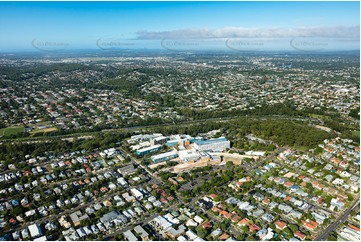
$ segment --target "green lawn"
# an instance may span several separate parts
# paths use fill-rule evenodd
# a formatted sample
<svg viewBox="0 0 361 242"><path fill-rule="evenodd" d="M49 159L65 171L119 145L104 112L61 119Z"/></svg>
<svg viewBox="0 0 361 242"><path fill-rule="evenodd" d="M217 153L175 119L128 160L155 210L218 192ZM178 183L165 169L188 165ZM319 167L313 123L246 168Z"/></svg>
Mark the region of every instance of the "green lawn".
<svg viewBox="0 0 361 242"><path fill-rule="evenodd" d="M25 127L22 125L18 126L14 126L1 129L0 130L0 136L9 136L20 133L25 132Z"/></svg>
<svg viewBox="0 0 361 242"><path fill-rule="evenodd" d="M329 117L325 115L315 114L311 114L309 115L313 118L325 119L329 118Z"/></svg>

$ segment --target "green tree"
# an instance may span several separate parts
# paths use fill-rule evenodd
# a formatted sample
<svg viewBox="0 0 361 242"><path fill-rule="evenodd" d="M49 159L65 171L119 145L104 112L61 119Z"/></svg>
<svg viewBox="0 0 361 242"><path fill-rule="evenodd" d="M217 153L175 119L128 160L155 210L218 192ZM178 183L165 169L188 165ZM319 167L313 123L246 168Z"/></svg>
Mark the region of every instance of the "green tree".
<svg viewBox="0 0 361 242"><path fill-rule="evenodd" d="M205 238L208 234L207 230L203 228L204 227L200 225L200 226L197 227L196 230L198 236L202 238Z"/></svg>
<svg viewBox="0 0 361 242"><path fill-rule="evenodd" d="M289 228L285 228L283 231L287 236L289 238L293 237L293 233L292 232Z"/></svg>
<svg viewBox="0 0 361 242"><path fill-rule="evenodd" d="M334 231L328 236L327 241L337 241L337 236L338 238L337 232Z"/></svg>
<svg viewBox="0 0 361 242"><path fill-rule="evenodd" d="M296 232L299 230L298 226L294 224L292 224L288 225L288 226L294 234Z"/></svg>
<svg viewBox="0 0 361 242"><path fill-rule="evenodd" d="M245 225L241 227L242 232L245 234L249 232L249 227L246 225Z"/></svg>

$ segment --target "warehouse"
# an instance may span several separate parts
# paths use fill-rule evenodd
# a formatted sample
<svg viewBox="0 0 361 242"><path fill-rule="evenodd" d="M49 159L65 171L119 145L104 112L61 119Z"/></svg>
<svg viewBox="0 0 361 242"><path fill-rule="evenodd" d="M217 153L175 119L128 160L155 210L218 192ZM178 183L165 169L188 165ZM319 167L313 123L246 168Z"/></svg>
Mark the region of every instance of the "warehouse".
<svg viewBox="0 0 361 242"><path fill-rule="evenodd" d="M136 151L136 154L141 156L146 155L153 152L158 151L161 149L161 145L154 145L152 146L140 149Z"/></svg>
<svg viewBox="0 0 361 242"><path fill-rule="evenodd" d="M152 156L151 159L154 162L152 163L157 163L173 159L178 157L178 155L175 151L171 151L169 152L168 152Z"/></svg>

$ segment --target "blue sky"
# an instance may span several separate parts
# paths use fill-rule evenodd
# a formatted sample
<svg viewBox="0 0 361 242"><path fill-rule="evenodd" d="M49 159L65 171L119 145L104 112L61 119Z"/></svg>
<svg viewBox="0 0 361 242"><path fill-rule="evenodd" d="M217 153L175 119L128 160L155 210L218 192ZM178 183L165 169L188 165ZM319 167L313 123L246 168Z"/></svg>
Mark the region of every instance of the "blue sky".
<svg viewBox="0 0 361 242"><path fill-rule="evenodd" d="M328 48L345 49L359 49L359 33L360 11L359 2L150 2L18 2L0 2L0 50L18 50L40 48L95 48L112 46L130 48L162 48L162 42L170 46L207 47L214 48L230 38L252 38L253 42L243 43L243 46L249 46L260 38L277 44L267 46L271 48L281 48L287 42L295 38L305 38L309 41L317 39L319 46L321 40L327 44ZM187 39L182 43L169 42L176 39ZM202 40L198 44L194 42L197 38ZM265 43L262 48L267 48Z"/></svg>

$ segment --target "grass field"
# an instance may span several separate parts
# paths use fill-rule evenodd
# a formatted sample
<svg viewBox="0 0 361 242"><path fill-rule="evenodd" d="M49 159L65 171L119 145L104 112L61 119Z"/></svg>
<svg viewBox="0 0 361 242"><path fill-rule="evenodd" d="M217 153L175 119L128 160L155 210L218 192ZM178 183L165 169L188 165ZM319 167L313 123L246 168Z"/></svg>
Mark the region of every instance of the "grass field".
<svg viewBox="0 0 361 242"><path fill-rule="evenodd" d="M30 134L33 134L31 135L38 133L44 133L53 132L59 130L55 127L49 127L51 128L40 129L34 130L36 131L31 131Z"/></svg>
<svg viewBox="0 0 361 242"><path fill-rule="evenodd" d="M326 118L327 120L328 116L317 114L311 114L309 115L313 118L325 119Z"/></svg>
<svg viewBox="0 0 361 242"><path fill-rule="evenodd" d="M0 130L0 136L8 137L9 136L20 133L25 132L25 127L22 125L18 126L14 126L1 129Z"/></svg>

